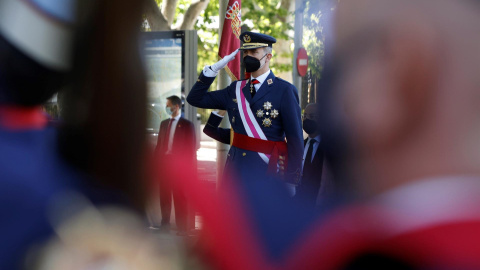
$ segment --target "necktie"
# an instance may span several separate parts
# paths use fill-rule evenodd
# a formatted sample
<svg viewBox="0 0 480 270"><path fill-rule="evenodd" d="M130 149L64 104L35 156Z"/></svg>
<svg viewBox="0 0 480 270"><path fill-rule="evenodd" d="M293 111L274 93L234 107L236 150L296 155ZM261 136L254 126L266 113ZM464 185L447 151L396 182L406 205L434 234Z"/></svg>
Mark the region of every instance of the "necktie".
<svg viewBox="0 0 480 270"><path fill-rule="evenodd" d="M306 164L308 161L308 164L310 164L312 160L312 156L314 144L317 141L314 139L310 139L310 144L308 149L307 152L304 164Z"/></svg>
<svg viewBox="0 0 480 270"><path fill-rule="evenodd" d="M170 138L170 133L172 124L174 120L174 118L171 118L168 125L165 138L164 141L164 149L166 153L168 150L168 146Z"/></svg>
<svg viewBox="0 0 480 270"><path fill-rule="evenodd" d="M256 92L255 88L254 90L254 85L257 84L261 83L256 79L253 79L250 84L250 90L252 97L253 98Z"/></svg>

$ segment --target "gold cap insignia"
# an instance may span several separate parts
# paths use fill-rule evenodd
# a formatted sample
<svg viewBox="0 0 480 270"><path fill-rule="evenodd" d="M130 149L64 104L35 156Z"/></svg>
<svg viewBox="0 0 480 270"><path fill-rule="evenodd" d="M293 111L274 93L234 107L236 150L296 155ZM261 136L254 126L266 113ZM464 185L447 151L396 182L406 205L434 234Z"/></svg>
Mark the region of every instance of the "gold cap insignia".
<svg viewBox="0 0 480 270"><path fill-rule="evenodd" d="M251 42L251 37L248 35L244 35L244 36L243 38L244 42L248 42L246 43Z"/></svg>

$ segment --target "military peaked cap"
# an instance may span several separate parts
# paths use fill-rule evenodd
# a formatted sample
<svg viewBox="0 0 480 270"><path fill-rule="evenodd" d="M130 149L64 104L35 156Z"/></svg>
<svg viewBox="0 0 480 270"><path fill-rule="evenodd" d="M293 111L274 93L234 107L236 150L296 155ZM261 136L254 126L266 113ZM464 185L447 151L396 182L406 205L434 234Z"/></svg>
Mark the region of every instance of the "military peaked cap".
<svg viewBox="0 0 480 270"><path fill-rule="evenodd" d="M243 43L241 47L240 46L240 50L244 50L260 48L265 47L272 47L272 43L276 43L276 39L273 37L264 34L252 32L245 32L240 35L240 39Z"/></svg>

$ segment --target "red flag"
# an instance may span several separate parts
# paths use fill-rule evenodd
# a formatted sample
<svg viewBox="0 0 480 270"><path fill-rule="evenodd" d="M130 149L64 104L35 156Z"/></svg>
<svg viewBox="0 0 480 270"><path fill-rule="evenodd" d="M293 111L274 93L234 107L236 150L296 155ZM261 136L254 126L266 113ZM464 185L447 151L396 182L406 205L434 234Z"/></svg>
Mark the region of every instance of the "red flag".
<svg viewBox="0 0 480 270"><path fill-rule="evenodd" d="M225 17L223 27L222 35L220 39L219 53L218 54L220 58L224 57L240 47L240 41L239 36L241 32L241 0L229 0ZM240 57L236 57L235 59L229 62L225 68L227 72L233 81L240 79Z"/></svg>

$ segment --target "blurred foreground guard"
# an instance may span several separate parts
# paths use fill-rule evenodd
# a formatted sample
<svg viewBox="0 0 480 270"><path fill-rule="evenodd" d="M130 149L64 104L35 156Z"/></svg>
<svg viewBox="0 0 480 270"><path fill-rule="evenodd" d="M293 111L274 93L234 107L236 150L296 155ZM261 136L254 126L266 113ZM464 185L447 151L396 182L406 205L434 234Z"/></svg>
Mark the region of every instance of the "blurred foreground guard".
<svg viewBox="0 0 480 270"><path fill-rule="evenodd" d="M300 176L301 156L303 151L300 108L297 89L289 83L274 76L269 67L272 56L272 44L276 42L275 38L263 34L251 32L244 32L239 36L244 45L239 49L244 51L244 61L247 72L251 72L252 79L234 82L223 90L207 92L210 86L218 73L227 63L235 58L237 50L211 66L206 66L188 95L187 100L190 104L197 107L227 110L233 131L232 147L230 148L225 167L225 173L227 178L242 182L263 179L277 174L277 170L287 182L297 184Z"/></svg>
<svg viewBox="0 0 480 270"><path fill-rule="evenodd" d="M335 68L334 90L326 103L332 105L324 116L331 116L325 122L323 136L331 145L343 150L341 168L349 174L346 192L351 195L354 203L333 215L309 240L305 248L297 250L300 255L291 266L296 265L304 269L320 268L325 269L480 269L480 130L478 98L480 94L480 38L478 34L480 27L480 1L428 0L352 0L339 2L335 27L334 59L326 69Z"/></svg>
<svg viewBox="0 0 480 270"><path fill-rule="evenodd" d="M74 31L73 27L76 1L52 1L53 5L40 1L17 1L1 0L0 5L0 178L0 240L0 269L19 269L24 267L23 261L31 245L40 243L53 233L47 211L51 199L57 195L72 189L78 189L79 174L59 156L58 151L56 130L48 124L40 106L64 85L72 64L71 57ZM47 14L52 17L46 18Z"/></svg>
<svg viewBox="0 0 480 270"><path fill-rule="evenodd" d="M114 5L103 1L48 1L34 0L30 1L0 0L0 219L0 269L69 269L108 268L120 264L129 268L156 269L162 262L157 252L153 258L150 253L156 250L142 235L136 216L126 209L140 209L143 205L143 148L145 89L136 36L141 17L139 1L123 1ZM48 125L40 105L63 87L68 87L67 100L64 106L65 113L61 133ZM149 248L141 255L147 255L146 260L125 256L143 249L146 244ZM115 206L106 212L99 208L104 205ZM124 230L131 232L128 237L118 232ZM74 20L78 13L80 21ZM123 31L114 31L117 27Z"/></svg>

